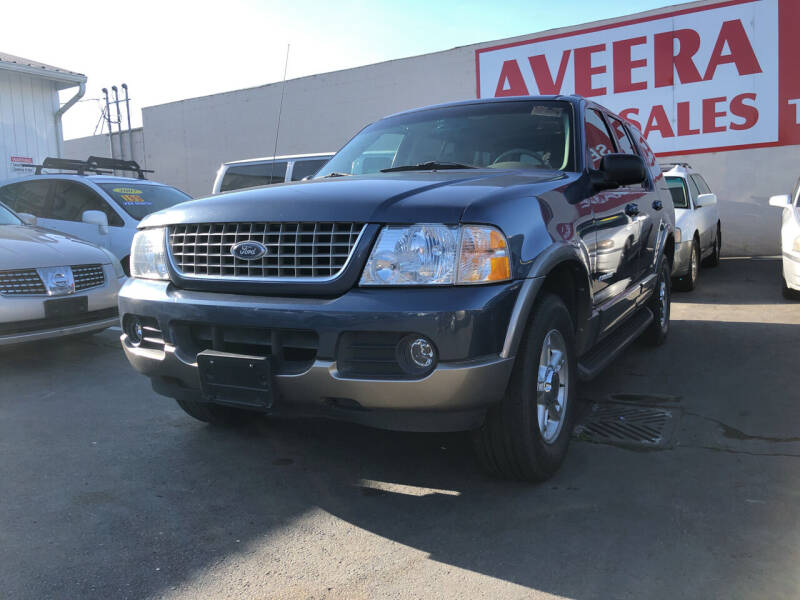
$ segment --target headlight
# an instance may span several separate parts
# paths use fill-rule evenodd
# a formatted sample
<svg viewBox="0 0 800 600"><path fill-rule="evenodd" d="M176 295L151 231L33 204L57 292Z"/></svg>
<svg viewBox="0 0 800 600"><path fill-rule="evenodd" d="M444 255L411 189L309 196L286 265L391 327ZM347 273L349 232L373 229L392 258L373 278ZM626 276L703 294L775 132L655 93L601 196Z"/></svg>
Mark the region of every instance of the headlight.
<svg viewBox="0 0 800 600"><path fill-rule="evenodd" d="M131 276L139 278L168 280L168 274L165 243L165 228L155 228L142 230L136 233L133 239L131 251L130 264Z"/></svg>
<svg viewBox="0 0 800 600"><path fill-rule="evenodd" d="M382 229L362 275L360 285L446 285L496 282L510 279L509 253L505 237L498 229L488 226L469 225L460 227L437 224L418 224L410 226L387 226Z"/></svg>
<svg viewBox="0 0 800 600"><path fill-rule="evenodd" d="M794 239L793 246L793 251L798 252L800 252L800 236L799 236Z"/></svg>
<svg viewBox="0 0 800 600"><path fill-rule="evenodd" d="M117 258L111 251L106 248L101 247L101 250L105 253L113 267L115 275L118 279L126 276L120 262Z"/></svg>

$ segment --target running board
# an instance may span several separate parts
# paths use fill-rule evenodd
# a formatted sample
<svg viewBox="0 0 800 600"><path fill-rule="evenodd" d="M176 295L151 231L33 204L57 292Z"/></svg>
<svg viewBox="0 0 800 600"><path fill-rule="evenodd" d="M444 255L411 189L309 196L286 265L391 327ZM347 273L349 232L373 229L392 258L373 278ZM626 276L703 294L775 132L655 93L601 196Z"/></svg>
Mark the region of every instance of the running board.
<svg viewBox="0 0 800 600"><path fill-rule="evenodd" d="M586 381L593 379L613 361L621 352L641 335L653 321L653 314L649 308L643 307L612 333L578 360L578 375L581 380Z"/></svg>

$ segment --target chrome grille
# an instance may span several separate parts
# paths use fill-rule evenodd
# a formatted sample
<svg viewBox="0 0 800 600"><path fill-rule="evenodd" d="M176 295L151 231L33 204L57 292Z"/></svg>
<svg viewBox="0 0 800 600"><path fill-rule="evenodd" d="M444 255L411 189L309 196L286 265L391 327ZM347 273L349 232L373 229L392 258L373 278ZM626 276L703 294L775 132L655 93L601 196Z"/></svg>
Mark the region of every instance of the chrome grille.
<svg viewBox="0 0 800 600"><path fill-rule="evenodd" d="M181 275L198 278L280 280L296 280L305 279L320 280L331 279L341 272L348 260L365 226L361 223L213 223L176 225L169 228L169 247L174 266ZM236 243L254 240L268 249L265 255L255 260L244 260L234 256L230 250Z"/></svg>
<svg viewBox="0 0 800 600"><path fill-rule="evenodd" d="M46 295L47 291L43 282L35 269L20 269L22 270L4 271L0 271L0 294L5 295Z"/></svg>
<svg viewBox="0 0 800 600"><path fill-rule="evenodd" d="M102 265L97 264L95 265L83 265L71 267L73 274L76 291L80 291L103 285L105 281Z"/></svg>

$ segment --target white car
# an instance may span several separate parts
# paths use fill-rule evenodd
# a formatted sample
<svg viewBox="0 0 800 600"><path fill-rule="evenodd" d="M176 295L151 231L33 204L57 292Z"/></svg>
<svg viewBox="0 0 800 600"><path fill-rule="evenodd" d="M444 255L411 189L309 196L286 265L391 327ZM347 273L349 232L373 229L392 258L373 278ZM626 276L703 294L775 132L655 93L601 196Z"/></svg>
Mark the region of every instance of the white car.
<svg viewBox="0 0 800 600"><path fill-rule="evenodd" d="M675 251L672 275L675 288L687 291L694 289L699 273L700 265L713 267L719 264L722 236L717 197L711 190L701 175L685 163L671 163L662 165L662 170L671 193L675 210Z"/></svg>
<svg viewBox="0 0 800 600"><path fill-rule="evenodd" d="M792 299L800 298L800 180L799 178L791 195L787 194L772 196L769 201L770 205L783 209L781 228L781 249L782 257L783 293L785 297Z"/></svg>
<svg viewBox="0 0 800 600"><path fill-rule="evenodd" d="M0 201L17 213L28 223L69 234L110 250L121 262L126 273L129 274L129 257L132 240L140 220L151 213L191 199L189 195L173 187L143 179L102 175L56 174L40 174L7 181L0 185Z"/></svg>
<svg viewBox="0 0 800 600"><path fill-rule="evenodd" d="M212 194L259 186L276 184L291 181L299 181L307 177L315 175L330 159L335 153L322 153L268 157L234 161L223 163L218 169L212 189Z"/></svg>
<svg viewBox="0 0 800 600"><path fill-rule="evenodd" d="M117 294L126 278L116 257L108 250L64 234L25 224L18 216L0 203L0 346L69 335L93 333L118 324Z"/></svg>

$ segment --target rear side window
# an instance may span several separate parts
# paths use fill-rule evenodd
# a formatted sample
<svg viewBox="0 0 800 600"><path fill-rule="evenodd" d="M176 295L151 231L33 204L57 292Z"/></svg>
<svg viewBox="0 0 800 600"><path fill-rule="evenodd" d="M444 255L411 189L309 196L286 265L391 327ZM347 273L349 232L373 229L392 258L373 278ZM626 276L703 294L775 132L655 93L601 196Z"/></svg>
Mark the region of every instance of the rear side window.
<svg viewBox="0 0 800 600"><path fill-rule="evenodd" d="M609 121L611 125L612 132L614 135L617 146L621 153L637 155L637 154L622 122L614 117L609 117Z"/></svg>
<svg viewBox="0 0 800 600"><path fill-rule="evenodd" d="M0 189L0 200L17 213L28 213L40 218L52 218L48 199L51 183L48 179L23 182L9 185Z"/></svg>
<svg viewBox="0 0 800 600"><path fill-rule="evenodd" d="M672 197L674 206L676 208L681 208L685 209L689 207L688 193L684 179L680 177L666 177L666 182Z"/></svg>
<svg viewBox="0 0 800 600"><path fill-rule="evenodd" d="M90 210L100 211L106 214L109 225L120 227L124 225L120 216L93 190L81 184L68 181L63 181L56 184L53 196L51 219L80 222L82 218L83 212Z"/></svg>
<svg viewBox="0 0 800 600"><path fill-rule="evenodd" d="M241 165L233 165L228 168L222 180L220 187L220 192L230 191L240 189L279 183L283 183L285 180L288 162L284 161L276 161L257 164Z"/></svg>
<svg viewBox="0 0 800 600"><path fill-rule="evenodd" d="M599 112L592 109L586 110L586 137L587 145L588 163L592 169L599 169L603 156L615 152L615 146L608 128Z"/></svg>
<svg viewBox="0 0 800 600"><path fill-rule="evenodd" d="M296 160L293 167L291 181L298 181L306 177L315 175L319 170L319 169L327 163L329 159L325 158L326 159L301 160Z"/></svg>

